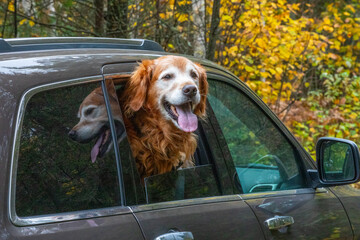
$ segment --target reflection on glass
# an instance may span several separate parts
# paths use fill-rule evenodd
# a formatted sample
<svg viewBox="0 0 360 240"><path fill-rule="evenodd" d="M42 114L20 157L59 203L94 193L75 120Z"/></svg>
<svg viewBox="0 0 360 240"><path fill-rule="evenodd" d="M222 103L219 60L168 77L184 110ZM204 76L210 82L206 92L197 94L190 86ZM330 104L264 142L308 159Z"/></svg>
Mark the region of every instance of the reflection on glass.
<svg viewBox="0 0 360 240"><path fill-rule="evenodd" d="M16 211L19 216L28 216L64 212L107 207L118 205L119 201L119 190L116 171L116 162L106 132L106 127L108 123L107 117L100 118L101 109L96 109L97 102L84 106L84 101L94 90L99 88L100 83L92 83L41 92L33 96L27 104L22 126L18 163L16 186ZM102 126L87 128L85 120L80 124L81 115L86 116L89 120L91 116L94 124L96 122ZM99 149L94 159L94 151ZM79 114L80 105L86 107L81 109ZM99 95L98 100L104 97ZM102 158L98 157L100 153Z"/></svg>
<svg viewBox="0 0 360 240"><path fill-rule="evenodd" d="M351 180L355 178L355 169L352 151L350 146L346 143L340 142L334 142L330 141L324 143L323 152L324 160L323 165L325 177L326 180L331 181L347 180Z"/></svg>

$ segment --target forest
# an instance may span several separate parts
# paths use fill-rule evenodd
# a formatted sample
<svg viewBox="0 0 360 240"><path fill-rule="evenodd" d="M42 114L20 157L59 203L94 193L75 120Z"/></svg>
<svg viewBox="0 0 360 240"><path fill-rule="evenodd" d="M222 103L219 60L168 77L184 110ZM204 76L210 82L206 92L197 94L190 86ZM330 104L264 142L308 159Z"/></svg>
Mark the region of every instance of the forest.
<svg viewBox="0 0 360 240"><path fill-rule="evenodd" d="M360 145L360 39L360 0L354 0L203 0L158 0L154 1L126 0L0 0L0 38L35 37L61 37L68 36L126 38L140 38L153 40L161 44L166 51L200 57L217 63L234 73L261 97L288 127L314 158L315 146L318 137L327 136L351 139Z"/></svg>

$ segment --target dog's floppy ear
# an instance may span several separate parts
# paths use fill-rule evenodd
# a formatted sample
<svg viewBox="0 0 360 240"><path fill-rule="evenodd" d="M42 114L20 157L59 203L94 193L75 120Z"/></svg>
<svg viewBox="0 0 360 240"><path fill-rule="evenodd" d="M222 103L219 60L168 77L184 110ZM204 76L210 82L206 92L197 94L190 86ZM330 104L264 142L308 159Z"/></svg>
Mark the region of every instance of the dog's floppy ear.
<svg viewBox="0 0 360 240"><path fill-rule="evenodd" d="M138 111L144 104L146 100L147 94L147 90L149 86L152 75L153 68L154 62L153 60L144 60L137 68L133 73L127 85L126 92L127 103L125 107L125 112L128 114Z"/></svg>
<svg viewBox="0 0 360 240"><path fill-rule="evenodd" d="M201 99L200 97L200 102L196 107L194 111L198 116L205 116L206 112L206 100L208 92L208 85L206 71L201 65L196 63L198 74L199 72L199 88Z"/></svg>

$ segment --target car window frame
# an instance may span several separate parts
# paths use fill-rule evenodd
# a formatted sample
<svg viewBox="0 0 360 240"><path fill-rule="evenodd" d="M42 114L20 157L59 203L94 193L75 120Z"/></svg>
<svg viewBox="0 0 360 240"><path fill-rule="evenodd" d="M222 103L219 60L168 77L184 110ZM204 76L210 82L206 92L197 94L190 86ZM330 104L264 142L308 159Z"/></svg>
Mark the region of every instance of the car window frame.
<svg viewBox="0 0 360 240"><path fill-rule="evenodd" d="M310 156L284 124L266 104L261 100L259 96L254 93L247 85L231 74L224 71L218 70L219 71L211 72L207 73L209 79L227 84L234 88L243 94L259 108L268 118L275 126L293 148L295 151L294 155L298 155L296 161L298 165L299 169L299 173L301 174L305 184L307 187L298 189L311 189L311 193L315 190L311 188L312 182L307 170L312 169L316 169L315 163ZM258 192L256 193L241 193L242 196L252 196L250 195L258 196L263 194L267 196L269 192ZM227 165L231 165L230 160L232 163L232 158L227 157L228 153L224 154L224 158L228 162ZM294 192L290 190L278 190L274 191L271 191L272 193L289 191ZM220 136L216 136L217 138Z"/></svg>
<svg viewBox="0 0 360 240"><path fill-rule="evenodd" d="M16 116L13 141L11 152L10 169L8 200L8 215L11 222L16 226L29 226L52 223L86 219L97 217L101 217L133 213L128 206L122 205L112 207L100 208L66 212L49 214L20 217L16 214L15 200L16 190L17 168L18 164L22 127L27 105L32 97L36 94L50 90L92 83L101 83L108 78L105 78L101 75L92 76L72 79L45 84L33 87L25 91L21 96L16 113ZM121 74L129 74L129 72L124 72Z"/></svg>

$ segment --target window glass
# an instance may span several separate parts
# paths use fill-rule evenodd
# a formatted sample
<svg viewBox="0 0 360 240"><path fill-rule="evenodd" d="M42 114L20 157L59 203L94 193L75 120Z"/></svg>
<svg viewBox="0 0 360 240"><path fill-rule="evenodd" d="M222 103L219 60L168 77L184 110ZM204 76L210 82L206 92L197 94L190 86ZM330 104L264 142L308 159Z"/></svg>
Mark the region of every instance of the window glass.
<svg viewBox="0 0 360 240"><path fill-rule="evenodd" d="M282 189L292 189L301 187L304 185L302 177L300 173L296 151L293 147L269 118L247 97L237 89L225 83L210 80L210 89L208 99L216 117L226 142L236 169L237 179L240 183L242 193L270 191Z"/></svg>
<svg viewBox="0 0 360 240"><path fill-rule="evenodd" d="M116 164L109 134L109 127L106 110L99 108L99 102L103 101L103 95L98 83L91 83L82 85L60 88L38 93L31 98L26 107L22 126L17 170L15 208L18 216L28 216L108 207L118 205L120 201ZM90 101L84 100L92 94L97 98ZM81 121L80 115L87 115L86 121ZM95 94L94 89L99 89Z"/></svg>
<svg viewBox="0 0 360 240"><path fill-rule="evenodd" d="M168 201L188 199L221 195L220 194L216 180L215 181L212 165L209 164L190 168L183 169L159 175L152 176L145 179L146 199L148 203L152 203Z"/></svg>

